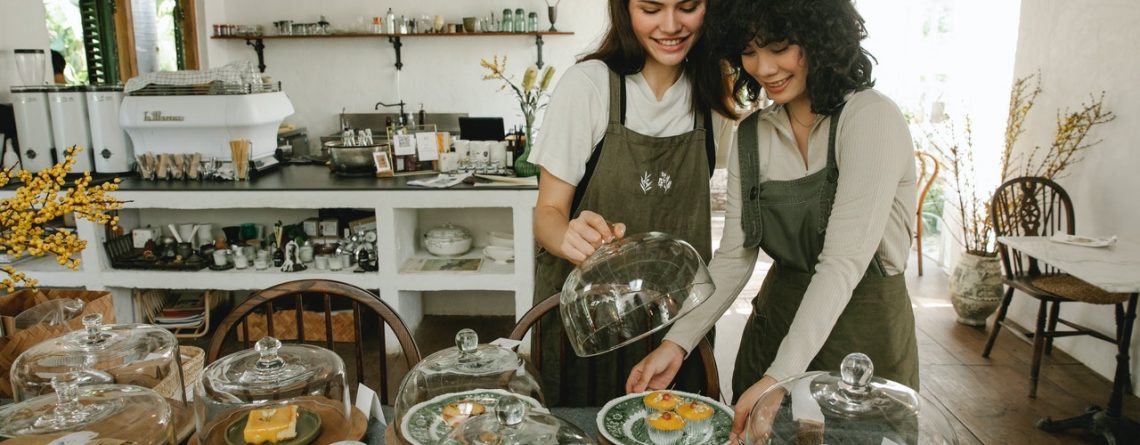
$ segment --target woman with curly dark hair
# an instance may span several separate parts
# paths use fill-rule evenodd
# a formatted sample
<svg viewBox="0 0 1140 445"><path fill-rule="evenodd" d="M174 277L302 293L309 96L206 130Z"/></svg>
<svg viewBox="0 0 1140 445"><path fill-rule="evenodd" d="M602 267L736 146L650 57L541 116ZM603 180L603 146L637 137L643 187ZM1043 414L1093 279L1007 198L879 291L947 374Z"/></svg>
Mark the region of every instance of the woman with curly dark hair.
<svg viewBox="0 0 1140 445"><path fill-rule="evenodd" d="M762 90L773 103L740 122L738 143L729 163L728 204L723 238L710 266L717 289L714 296L672 327L664 343L633 369L626 386L629 392L671 380L677 363L726 310L747 282L761 250L774 259L748 318L735 366L732 385L736 404L735 433L740 431L759 395L777 381L810 370L836 370L847 353L863 352L874 361L875 374L918 389L918 365L913 314L903 275L909 253L915 207L915 179L912 142L901 111L890 99L872 88L871 57L859 44L866 36L863 20L849 0L728 0L708 17L717 26L711 38L717 50L739 74L733 90L741 105L755 104Z"/></svg>

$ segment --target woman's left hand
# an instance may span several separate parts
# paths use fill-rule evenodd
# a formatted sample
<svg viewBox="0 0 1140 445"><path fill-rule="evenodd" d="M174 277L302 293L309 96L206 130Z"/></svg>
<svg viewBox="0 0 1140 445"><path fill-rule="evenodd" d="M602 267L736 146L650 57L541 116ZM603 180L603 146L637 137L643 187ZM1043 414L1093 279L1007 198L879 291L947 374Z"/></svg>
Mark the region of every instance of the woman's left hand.
<svg viewBox="0 0 1140 445"><path fill-rule="evenodd" d="M730 442L734 442L741 437L743 432L748 423L749 417L756 403L764 392L777 383L776 379L767 375L742 393L735 406L734 420L730 437ZM778 404L781 399L778 397L774 398ZM767 417L772 418L771 412Z"/></svg>

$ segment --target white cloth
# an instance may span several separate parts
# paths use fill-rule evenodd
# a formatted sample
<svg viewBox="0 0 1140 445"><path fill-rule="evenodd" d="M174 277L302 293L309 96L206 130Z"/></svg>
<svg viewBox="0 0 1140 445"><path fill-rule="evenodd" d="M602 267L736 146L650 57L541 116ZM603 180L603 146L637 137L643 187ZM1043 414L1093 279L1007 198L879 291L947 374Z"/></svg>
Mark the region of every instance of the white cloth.
<svg viewBox="0 0 1140 445"><path fill-rule="evenodd" d="M141 74L128 80L124 88L124 93L128 94L145 88L150 85L166 85L183 86L208 84L212 82L221 82L228 86L250 86L258 90L262 84L260 74L250 61L236 61L221 67L207 70L163 71Z"/></svg>
<svg viewBox="0 0 1140 445"><path fill-rule="evenodd" d="M916 204L913 147L908 129L900 110L889 98L874 90L865 90L849 96L837 127L836 157L840 173L838 187L823 247L813 276L797 313L774 361L765 373L779 380L804 372L825 341L865 272L874 253L878 253L889 276L904 272L914 228ZM748 281L758 256L758 248L745 248L741 220L741 197L738 155L733 149L728 167L728 195L723 238L708 267L717 289L709 299L675 324L665 337L689 351L723 314ZM826 167L830 118L819 118L809 133L807 166L797 147L784 106L774 105L761 111L758 128L760 181L789 180L805 177Z"/></svg>
<svg viewBox="0 0 1140 445"><path fill-rule="evenodd" d="M602 61L592 60L572 65L563 75L553 92L540 130L528 160L543 167L553 175L570 184L576 185L584 175L587 162L597 144L604 137L609 120L609 69ZM662 137L675 136L694 129L694 114L691 109L691 83L684 75L669 88L659 102L643 75L637 74L626 76L626 128L648 136ZM714 113L712 134L717 147L718 166L723 166L731 145L734 122Z"/></svg>

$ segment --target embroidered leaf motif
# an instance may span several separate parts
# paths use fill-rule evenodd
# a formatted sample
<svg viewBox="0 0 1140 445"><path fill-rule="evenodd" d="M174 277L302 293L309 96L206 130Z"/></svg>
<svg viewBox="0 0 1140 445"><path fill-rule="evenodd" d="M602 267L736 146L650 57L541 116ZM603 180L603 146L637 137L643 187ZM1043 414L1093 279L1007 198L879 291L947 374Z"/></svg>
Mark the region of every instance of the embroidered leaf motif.
<svg viewBox="0 0 1140 445"><path fill-rule="evenodd" d="M662 190L668 191L671 187L672 183L670 175L664 172L661 172L657 183L658 187L664 189Z"/></svg>
<svg viewBox="0 0 1140 445"><path fill-rule="evenodd" d="M648 194L647 193L652 190L653 186L653 181L652 177L649 172L645 172L642 176L640 182L640 186L644 193Z"/></svg>

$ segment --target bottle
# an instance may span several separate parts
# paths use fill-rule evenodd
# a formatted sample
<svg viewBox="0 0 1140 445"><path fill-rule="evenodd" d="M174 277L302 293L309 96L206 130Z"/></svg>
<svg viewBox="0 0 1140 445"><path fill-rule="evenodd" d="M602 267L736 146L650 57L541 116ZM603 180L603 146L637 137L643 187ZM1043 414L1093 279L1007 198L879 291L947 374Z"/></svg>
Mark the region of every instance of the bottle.
<svg viewBox="0 0 1140 445"><path fill-rule="evenodd" d="M538 32L538 17L536 12L530 12L528 16L527 32Z"/></svg>
<svg viewBox="0 0 1140 445"><path fill-rule="evenodd" d="M420 103L420 108L418 112L418 120L422 126L426 121L426 112L425 112L423 103Z"/></svg>
<svg viewBox="0 0 1140 445"><path fill-rule="evenodd" d="M514 18L514 32L525 32L526 26L526 12L521 8L515 9Z"/></svg>
<svg viewBox="0 0 1140 445"><path fill-rule="evenodd" d="M396 34L396 17L394 13L391 8L389 8L386 15L384 22L386 27L385 28L387 34Z"/></svg>
<svg viewBox="0 0 1140 445"><path fill-rule="evenodd" d="M502 24L499 29L500 32L513 32L513 25L512 10L508 8L503 10L502 15Z"/></svg>

